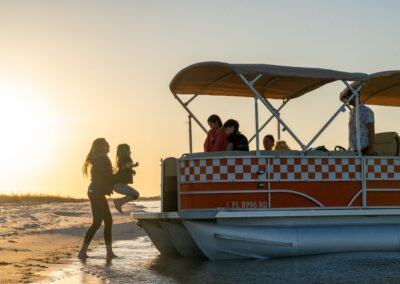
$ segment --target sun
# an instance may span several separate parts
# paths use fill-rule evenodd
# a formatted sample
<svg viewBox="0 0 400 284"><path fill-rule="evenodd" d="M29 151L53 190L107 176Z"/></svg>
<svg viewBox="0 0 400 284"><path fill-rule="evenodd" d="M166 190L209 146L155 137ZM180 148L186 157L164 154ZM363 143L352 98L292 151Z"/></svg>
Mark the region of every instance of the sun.
<svg viewBox="0 0 400 284"><path fill-rule="evenodd" d="M45 166L46 161L53 146L55 137L54 126L54 121L52 118L51 111L46 104L44 97L39 94L33 87L22 86L20 82L4 78L0 78L0 130L1 134L0 143L0 156L2 161L0 164L0 192L6 192L13 183L26 177L37 174L37 171L42 170Z"/></svg>

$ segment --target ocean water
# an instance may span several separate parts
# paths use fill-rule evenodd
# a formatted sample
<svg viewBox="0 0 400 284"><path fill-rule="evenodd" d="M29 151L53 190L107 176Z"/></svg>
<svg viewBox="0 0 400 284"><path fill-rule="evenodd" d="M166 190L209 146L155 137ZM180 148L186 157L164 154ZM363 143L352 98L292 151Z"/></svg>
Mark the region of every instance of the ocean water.
<svg viewBox="0 0 400 284"><path fill-rule="evenodd" d="M105 259L105 247L99 247L91 251L90 256L86 263L82 263L77 260L69 266L55 271L50 275L54 278L44 283L185 283L320 283L400 283L400 253L391 252L379 253L345 253L273 259L267 260L229 261L209 261L202 259L197 259L161 256L157 249L153 246L149 238L142 231L136 238L119 240L114 242L114 251L119 257L107 263ZM158 211L156 203L148 202L141 203L146 211Z"/></svg>

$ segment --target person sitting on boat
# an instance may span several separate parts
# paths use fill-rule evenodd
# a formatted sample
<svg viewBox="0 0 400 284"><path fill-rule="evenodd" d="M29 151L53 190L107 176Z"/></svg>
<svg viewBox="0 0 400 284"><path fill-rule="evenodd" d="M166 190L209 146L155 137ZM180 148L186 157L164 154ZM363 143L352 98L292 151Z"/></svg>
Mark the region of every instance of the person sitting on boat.
<svg viewBox="0 0 400 284"><path fill-rule="evenodd" d="M374 120L374 114L372 110L363 104L359 103L359 108L360 130L360 143L361 151L363 155L372 155L375 153L374 148L375 125ZM357 143L356 120L356 116L355 99L354 97L349 103L352 107L350 111L349 122L349 149L353 151L357 151ZM352 95L351 91L349 90L344 98L346 99Z"/></svg>
<svg viewBox="0 0 400 284"><path fill-rule="evenodd" d="M227 138L224 130L222 127L222 121L218 115L214 114L210 116L209 117L207 121L207 122L210 128L208 132L207 137L204 143L204 151L207 152L211 152L222 151L226 150L227 146Z"/></svg>
<svg viewBox="0 0 400 284"><path fill-rule="evenodd" d="M239 131L239 124L236 120L232 119L229 119L224 123L223 127L227 136L227 142L228 142L226 150L231 151L249 151L248 139L242 134Z"/></svg>
<svg viewBox="0 0 400 284"><path fill-rule="evenodd" d="M282 140L278 140L275 145L274 148L274 150L290 150L289 146L287 145L286 141Z"/></svg>
<svg viewBox="0 0 400 284"><path fill-rule="evenodd" d="M265 135L263 139L263 145L265 150L272 150L274 147L275 140L273 136L274 135L269 134L267 135Z"/></svg>

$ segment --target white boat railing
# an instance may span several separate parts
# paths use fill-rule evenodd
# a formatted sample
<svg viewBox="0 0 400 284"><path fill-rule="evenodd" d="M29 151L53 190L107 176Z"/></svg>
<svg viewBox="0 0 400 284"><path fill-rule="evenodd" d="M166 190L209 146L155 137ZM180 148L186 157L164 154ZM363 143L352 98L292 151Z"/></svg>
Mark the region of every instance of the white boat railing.
<svg viewBox="0 0 400 284"><path fill-rule="evenodd" d="M332 186L343 187L347 182L360 183L360 188L343 207L355 207L354 202L361 196L361 208L371 207L374 201L368 202L368 193L385 192L400 192L400 188L396 184L386 187L378 186L383 182L400 182L400 157L317 156L287 156L283 157L246 155L241 153L237 156L204 156L196 157L196 155L185 156L178 160L178 189L179 209L182 210L180 200L183 196L223 194L266 194L265 202L262 208L273 208L271 203L274 199L272 195L278 193L284 193L301 196L317 205L309 208L329 208L333 207L324 205L325 200L320 200L300 190L290 188L271 188L271 183L286 182L300 184L306 182L329 182ZM257 184L255 189L240 187L243 183ZM188 190L181 190L184 185L186 189L198 184L204 189ZM231 184L236 188L229 189L225 188L218 190L218 185ZM378 182L376 186L371 186L368 182ZM213 190L207 190L209 184L213 184ZM230 209L241 208L232 205Z"/></svg>

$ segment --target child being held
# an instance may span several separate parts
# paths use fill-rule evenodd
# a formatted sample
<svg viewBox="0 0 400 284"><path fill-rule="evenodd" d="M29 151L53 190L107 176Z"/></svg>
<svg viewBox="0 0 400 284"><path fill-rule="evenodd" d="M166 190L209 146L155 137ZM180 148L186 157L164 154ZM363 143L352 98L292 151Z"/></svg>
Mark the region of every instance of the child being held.
<svg viewBox="0 0 400 284"><path fill-rule="evenodd" d="M128 144L121 144L117 146L116 165L116 172L114 176L114 191L126 196L114 200L114 204L117 210L122 214L122 206L126 203L138 199L139 193L132 187L127 184L133 184L133 175L137 174L133 168L138 166L140 164L138 162L134 163L131 157L131 153L130 148Z"/></svg>

